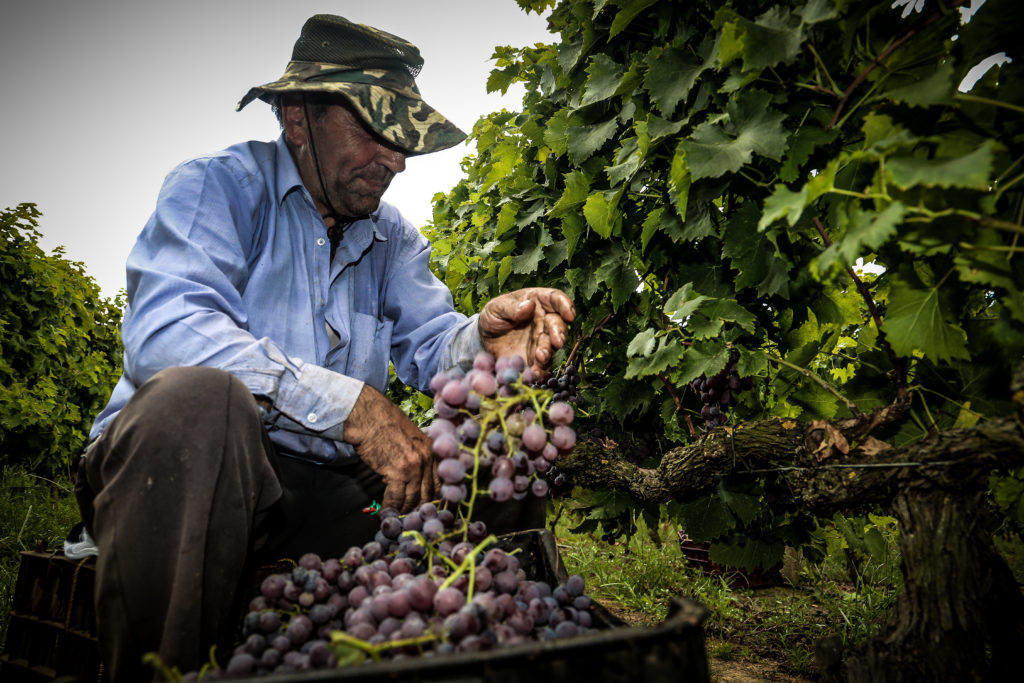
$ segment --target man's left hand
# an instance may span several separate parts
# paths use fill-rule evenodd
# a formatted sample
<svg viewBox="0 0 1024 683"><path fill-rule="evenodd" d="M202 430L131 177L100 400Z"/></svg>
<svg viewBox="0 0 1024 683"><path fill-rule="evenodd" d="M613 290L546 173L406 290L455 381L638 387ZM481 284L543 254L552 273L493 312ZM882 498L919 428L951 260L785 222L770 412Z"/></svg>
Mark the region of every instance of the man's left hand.
<svg viewBox="0 0 1024 683"><path fill-rule="evenodd" d="M526 288L498 296L485 305L479 316L479 331L485 349L497 357L512 355L521 355L535 372L542 373L546 370L554 351L562 347L567 339L567 324L575 319L574 305L567 295L560 290L547 288Z"/></svg>

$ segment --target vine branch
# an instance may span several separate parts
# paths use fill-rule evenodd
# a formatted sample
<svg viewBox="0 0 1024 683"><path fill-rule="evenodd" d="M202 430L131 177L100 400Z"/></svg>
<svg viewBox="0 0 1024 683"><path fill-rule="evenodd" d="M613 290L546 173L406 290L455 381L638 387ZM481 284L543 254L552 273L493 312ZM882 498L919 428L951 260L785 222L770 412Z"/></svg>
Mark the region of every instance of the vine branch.
<svg viewBox="0 0 1024 683"><path fill-rule="evenodd" d="M903 359L896 355L882 329L882 322L875 303L868 288L858 276L851 266L846 265L847 272L853 280L857 289L864 301L875 323L879 338L879 344L889 357L896 372L897 395L905 399L908 393L906 364ZM833 243L819 218L815 215L813 222L826 247L831 246Z"/></svg>

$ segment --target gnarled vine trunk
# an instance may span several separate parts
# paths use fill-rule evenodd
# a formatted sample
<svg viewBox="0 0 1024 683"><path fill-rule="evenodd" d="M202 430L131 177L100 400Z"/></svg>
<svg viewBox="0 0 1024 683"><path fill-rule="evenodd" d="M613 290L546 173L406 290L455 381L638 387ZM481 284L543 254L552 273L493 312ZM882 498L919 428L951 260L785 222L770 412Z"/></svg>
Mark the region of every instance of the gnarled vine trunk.
<svg viewBox="0 0 1024 683"><path fill-rule="evenodd" d="M1017 658L1024 649L1024 598L1009 569L992 545L984 498L987 475L995 469L1024 463L1024 428L1018 418L1002 418L972 429L948 430L911 447L870 454L854 449L845 455L814 453L822 438L819 425L806 426L787 420L774 420L711 432L696 444L666 452L658 469L641 469L617 457L613 450L585 442L559 467L582 486L625 491L643 501L657 502L694 497L714 485L716 473L780 469L801 504L817 515L828 515L876 506L888 507L899 523L904 587L888 624L868 644L842 651L835 642L824 642L819 649L819 664L827 681L872 682L1013 680L1018 672Z"/></svg>

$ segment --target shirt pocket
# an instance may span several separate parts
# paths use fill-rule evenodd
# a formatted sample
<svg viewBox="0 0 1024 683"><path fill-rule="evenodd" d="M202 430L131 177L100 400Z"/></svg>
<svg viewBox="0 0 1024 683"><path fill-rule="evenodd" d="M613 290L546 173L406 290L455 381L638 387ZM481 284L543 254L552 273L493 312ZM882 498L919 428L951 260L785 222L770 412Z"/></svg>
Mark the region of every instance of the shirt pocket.
<svg viewBox="0 0 1024 683"><path fill-rule="evenodd" d="M382 392L386 391L388 382L390 354L393 326L393 321L387 317L380 318L362 313L354 312L351 321L351 334L347 374L352 377L362 380Z"/></svg>

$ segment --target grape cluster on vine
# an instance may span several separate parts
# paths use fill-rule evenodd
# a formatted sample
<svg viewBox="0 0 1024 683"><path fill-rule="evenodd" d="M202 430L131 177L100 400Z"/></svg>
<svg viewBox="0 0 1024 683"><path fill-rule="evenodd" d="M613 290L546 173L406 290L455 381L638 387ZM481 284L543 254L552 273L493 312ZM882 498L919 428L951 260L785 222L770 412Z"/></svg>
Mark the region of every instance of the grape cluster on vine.
<svg viewBox="0 0 1024 683"><path fill-rule="evenodd" d="M575 574L560 586L528 577L516 554L502 549L482 521L472 519L473 501L484 495L498 502L548 494L547 474L555 460L575 446L572 405L554 398L550 390L536 386L531 371L520 357L498 358L482 352L469 372L453 369L432 379L437 417L427 428L442 484L441 500L424 503L404 516L389 507L379 510L380 526L375 538L361 547L351 547L339 558L324 559L314 554L305 554L291 572L268 575L249 605L242 626L243 641L236 646L225 669L206 673L211 677L249 676L330 668L349 661L472 652L530 640L562 638L588 632L595 626L582 578ZM198 672L190 672L185 678L198 678Z"/></svg>
<svg viewBox="0 0 1024 683"><path fill-rule="evenodd" d="M753 386L750 378L741 378L736 368L737 356L733 355L722 370L716 374L709 377L704 375L692 381L690 386L699 396L703 405L700 413L705 425L705 430L710 430L725 424L727 420L725 411L733 402L738 393Z"/></svg>
<svg viewBox="0 0 1024 683"><path fill-rule="evenodd" d="M554 399L577 405L582 404L582 398L579 394L577 389L582 379L575 364L566 364L557 375L553 375L542 381L537 382L534 386L546 388L554 392Z"/></svg>

